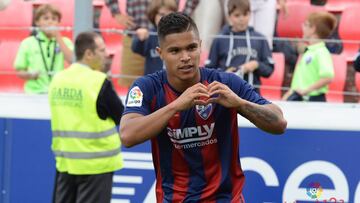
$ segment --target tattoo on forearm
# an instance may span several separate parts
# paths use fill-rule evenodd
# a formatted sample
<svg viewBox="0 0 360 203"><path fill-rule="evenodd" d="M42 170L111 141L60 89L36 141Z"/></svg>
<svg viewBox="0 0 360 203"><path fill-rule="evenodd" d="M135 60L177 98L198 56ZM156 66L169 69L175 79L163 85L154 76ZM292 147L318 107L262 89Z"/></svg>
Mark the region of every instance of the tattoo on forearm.
<svg viewBox="0 0 360 203"><path fill-rule="evenodd" d="M256 122L259 120L263 120L269 123L275 122L279 120L279 117L273 112L265 108L247 104L248 105L244 106L243 115L248 118L255 118L254 122Z"/></svg>

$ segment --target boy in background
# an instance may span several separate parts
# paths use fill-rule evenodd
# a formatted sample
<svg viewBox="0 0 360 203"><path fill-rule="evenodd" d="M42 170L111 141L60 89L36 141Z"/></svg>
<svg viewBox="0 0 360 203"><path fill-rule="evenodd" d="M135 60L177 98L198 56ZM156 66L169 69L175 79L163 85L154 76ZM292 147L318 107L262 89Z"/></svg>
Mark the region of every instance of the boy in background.
<svg viewBox="0 0 360 203"><path fill-rule="evenodd" d="M14 66L17 72L17 76L25 80L26 80L24 90L27 93L40 94L48 92L48 87L54 74L59 71L64 69L64 59L69 63L72 63L73 49L72 41L68 38L62 36L60 32L55 27L59 25L61 18L61 13L57 8L49 4L45 4L36 9L34 21L39 30L35 35L28 37L22 41L15 60Z"/></svg>
<svg viewBox="0 0 360 203"><path fill-rule="evenodd" d="M176 12L178 8L177 3L173 0L153 0L150 4L147 13L148 18L155 28L149 30L145 28L140 28L136 30L136 35L133 36L132 45L132 51L145 57L145 61L144 72L145 75L150 74L163 69L163 63L159 55L156 51L156 47L159 47L158 39L157 35L151 33L156 33L157 26L161 18L162 17L172 12Z"/></svg>
<svg viewBox="0 0 360 203"><path fill-rule="evenodd" d="M216 68L223 71L236 73L251 84L257 86L261 85L260 77L268 77L273 73L274 65L270 49L265 37L261 34L257 32L251 27L249 27L250 13L250 4L248 0L229 0L228 7L229 21L230 25L226 25L221 32L220 35L226 35L226 37L223 36L215 38L212 44L206 66L210 68Z"/></svg>
<svg viewBox="0 0 360 203"><path fill-rule="evenodd" d="M294 101L303 100L317 102L326 102L326 94L328 91L328 86L334 77L334 69L331 55L325 44L324 39L328 38L329 36L335 29L337 24L337 19L333 14L326 12L314 12L309 15L303 25L303 38L307 46L299 62L296 66L290 88L283 96L283 100L287 100Z"/></svg>

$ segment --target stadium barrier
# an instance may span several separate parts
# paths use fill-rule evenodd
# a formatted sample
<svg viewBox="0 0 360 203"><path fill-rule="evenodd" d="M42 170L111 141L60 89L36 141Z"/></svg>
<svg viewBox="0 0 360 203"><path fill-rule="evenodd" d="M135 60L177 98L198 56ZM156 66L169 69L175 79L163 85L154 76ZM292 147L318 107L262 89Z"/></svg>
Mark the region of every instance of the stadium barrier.
<svg viewBox="0 0 360 203"><path fill-rule="evenodd" d="M357 120L360 110L360 104L346 104L278 102L281 107L288 122L288 128L284 135L278 136L269 135L256 128L249 122L240 116L238 122L241 139L240 146L241 164L246 176L244 195L247 202L255 203L260 202L280 202L285 203L302 201L311 202L336 200L340 202L360 202L360 175L358 171L360 164L356 159L356 155L360 153L360 126ZM0 94L0 185L1 191L0 202L8 203L29 202L47 203L51 201L55 171L55 162L50 148L51 142L50 116L47 95ZM114 179L112 203L127 202L155 202L154 182L155 180L149 141L133 148L123 148L124 161L125 165L123 169L115 173Z"/></svg>

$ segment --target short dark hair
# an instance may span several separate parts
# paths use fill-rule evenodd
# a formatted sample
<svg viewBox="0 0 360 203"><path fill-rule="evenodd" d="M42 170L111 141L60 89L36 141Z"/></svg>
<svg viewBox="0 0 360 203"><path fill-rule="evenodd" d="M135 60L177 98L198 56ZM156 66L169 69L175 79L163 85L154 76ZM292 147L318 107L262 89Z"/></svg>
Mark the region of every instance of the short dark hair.
<svg viewBox="0 0 360 203"><path fill-rule="evenodd" d="M183 13L179 12L175 12L167 15L161 18L161 19L158 26L158 37L160 44L166 36L172 34L177 33L181 33L191 31L193 31L199 36L198 28L192 18Z"/></svg>
<svg viewBox="0 0 360 203"><path fill-rule="evenodd" d="M244 14L248 13L249 11L250 13L250 4L249 0L229 0L228 3L227 7L228 9L228 13L229 15L235 11L237 9L238 9Z"/></svg>
<svg viewBox="0 0 360 203"><path fill-rule="evenodd" d="M82 59L84 55L86 50L89 49L93 51L97 48L95 41L95 38L100 37L101 37L98 33L94 32L82 32L76 37L75 44L75 50L76 60L80 60Z"/></svg>

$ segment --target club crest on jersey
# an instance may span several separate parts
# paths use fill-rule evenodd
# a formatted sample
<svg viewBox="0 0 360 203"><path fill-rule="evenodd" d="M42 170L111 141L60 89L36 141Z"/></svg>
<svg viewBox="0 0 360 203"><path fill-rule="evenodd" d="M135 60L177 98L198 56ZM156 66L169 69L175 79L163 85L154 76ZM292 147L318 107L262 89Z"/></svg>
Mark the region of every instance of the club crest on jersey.
<svg viewBox="0 0 360 203"><path fill-rule="evenodd" d="M136 87L133 87L130 91L128 95L127 105L125 106L132 107L138 107L142 106L143 94L141 90L138 86L134 86Z"/></svg>
<svg viewBox="0 0 360 203"><path fill-rule="evenodd" d="M211 103L205 106L203 105L196 105L196 111L201 118L205 120L207 120L211 114L212 112L213 107Z"/></svg>

